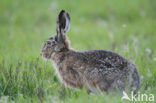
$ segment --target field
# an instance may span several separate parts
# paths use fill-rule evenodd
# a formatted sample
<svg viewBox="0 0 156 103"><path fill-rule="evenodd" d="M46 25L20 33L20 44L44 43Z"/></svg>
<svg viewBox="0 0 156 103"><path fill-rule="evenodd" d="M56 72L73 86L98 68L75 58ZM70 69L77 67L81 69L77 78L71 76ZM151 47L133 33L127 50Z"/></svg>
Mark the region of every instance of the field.
<svg viewBox="0 0 156 103"><path fill-rule="evenodd" d="M141 79L141 88L140 93L153 94L155 95L155 102L156 100L156 0L95 0L97 1L89 0L76 0L78 1L70 0L0 0L0 103L71 103L131 103L133 101L121 100L122 94L116 94L112 93L108 94L105 93L101 94L88 94L86 89L80 90L74 90L63 86L59 81L52 65L51 61L46 61L39 55L43 45L48 38L56 33L56 21L59 10L64 9L70 13L71 17L71 26L69 32L67 34L71 42L71 47L75 49L82 50L101 49L110 50L119 54L134 62L138 66ZM146 103L146 101L142 101L142 103Z"/></svg>

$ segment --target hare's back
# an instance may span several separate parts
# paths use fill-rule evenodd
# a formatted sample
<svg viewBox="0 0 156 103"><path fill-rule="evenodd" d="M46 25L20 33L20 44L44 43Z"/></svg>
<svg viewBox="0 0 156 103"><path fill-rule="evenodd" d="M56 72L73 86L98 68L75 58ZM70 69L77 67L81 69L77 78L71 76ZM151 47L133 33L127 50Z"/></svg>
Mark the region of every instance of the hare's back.
<svg viewBox="0 0 156 103"><path fill-rule="evenodd" d="M129 63L129 61L123 57L116 53L110 51L102 50L93 50L89 51L86 51L82 53L83 56L86 60L87 58L88 63L90 63L90 65L101 68L106 69L112 70L114 69L118 70L122 70L126 69Z"/></svg>

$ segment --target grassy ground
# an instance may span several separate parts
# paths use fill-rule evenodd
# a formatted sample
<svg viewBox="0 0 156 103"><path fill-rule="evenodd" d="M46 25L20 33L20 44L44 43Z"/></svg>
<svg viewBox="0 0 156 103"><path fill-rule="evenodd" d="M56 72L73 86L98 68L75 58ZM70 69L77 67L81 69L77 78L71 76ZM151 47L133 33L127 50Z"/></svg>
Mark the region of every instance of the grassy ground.
<svg viewBox="0 0 156 103"><path fill-rule="evenodd" d="M61 86L50 61L46 62L43 60L39 54L45 40L55 33L56 23L56 18L60 10L63 9L67 10L71 16L71 27L68 36L70 39L72 48L81 50L96 49L104 49L113 51L118 53L132 61L138 66L141 77L141 89L140 93L154 94L156 96L156 32L156 0L98 0L94 1L90 0L81 0L77 1L71 0L6 0L0 0L0 97L0 103L39 103L41 100L45 103L102 103L111 103L129 103L127 100L121 101L122 94L116 95L118 94L92 94L88 95L85 89L76 91L69 88L65 88Z"/></svg>

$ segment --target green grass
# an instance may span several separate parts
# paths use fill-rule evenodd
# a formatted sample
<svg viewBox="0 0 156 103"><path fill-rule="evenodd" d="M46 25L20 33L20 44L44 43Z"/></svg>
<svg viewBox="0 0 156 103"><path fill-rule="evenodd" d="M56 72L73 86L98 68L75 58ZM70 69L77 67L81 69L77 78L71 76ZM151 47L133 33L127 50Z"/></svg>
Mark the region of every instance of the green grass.
<svg viewBox="0 0 156 103"><path fill-rule="evenodd" d="M104 49L116 52L134 62L138 66L141 77L141 93L153 94L156 96L156 32L156 0L95 0L97 1L89 0L81 0L77 1L71 0L0 0L0 103L39 103L41 100L45 103L105 103L122 103L131 103L127 101L121 101L122 94L92 94L88 95L85 89L83 90L75 90L61 86L50 61L45 62L40 55L40 51L44 43L51 35L55 34L56 26L56 19L58 14L61 9L67 10L71 16L71 27L68 36L71 41L72 48L80 50L97 49Z"/></svg>

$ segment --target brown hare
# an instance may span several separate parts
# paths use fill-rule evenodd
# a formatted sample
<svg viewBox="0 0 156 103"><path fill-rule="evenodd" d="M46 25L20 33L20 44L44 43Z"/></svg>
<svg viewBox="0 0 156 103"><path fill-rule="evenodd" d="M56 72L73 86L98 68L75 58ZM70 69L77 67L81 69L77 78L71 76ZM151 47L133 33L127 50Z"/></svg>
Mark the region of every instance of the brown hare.
<svg viewBox="0 0 156 103"><path fill-rule="evenodd" d="M98 50L80 51L74 50L70 48L70 45L67 36L66 32L68 31L70 24L70 17L68 13L63 10L58 14L57 26L56 30L57 34L49 38L45 44L41 52L42 57L46 58L47 59L51 59L53 63L55 66L56 71L61 82L66 85L73 88L80 88L84 87L87 88L91 92L104 91L108 92L114 90L125 91L123 90L136 91L140 88L140 77L136 66L132 63L118 54L110 51L104 50Z"/></svg>

